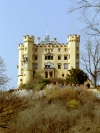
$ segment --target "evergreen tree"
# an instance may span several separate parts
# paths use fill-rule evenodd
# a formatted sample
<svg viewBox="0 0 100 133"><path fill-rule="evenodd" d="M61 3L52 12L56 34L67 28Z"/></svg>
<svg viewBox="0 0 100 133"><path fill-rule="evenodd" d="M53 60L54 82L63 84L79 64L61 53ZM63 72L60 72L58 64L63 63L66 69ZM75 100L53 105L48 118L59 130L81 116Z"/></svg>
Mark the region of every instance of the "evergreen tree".
<svg viewBox="0 0 100 133"><path fill-rule="evenodd" d="M88 79L88 75L83 71L79 69L75 68L76 69L72 68L69 70L68 69L69 73L68 75L67 73L66 82L68 84L72 84L70 83L77 84L84 84L84 82Z"/></svg>

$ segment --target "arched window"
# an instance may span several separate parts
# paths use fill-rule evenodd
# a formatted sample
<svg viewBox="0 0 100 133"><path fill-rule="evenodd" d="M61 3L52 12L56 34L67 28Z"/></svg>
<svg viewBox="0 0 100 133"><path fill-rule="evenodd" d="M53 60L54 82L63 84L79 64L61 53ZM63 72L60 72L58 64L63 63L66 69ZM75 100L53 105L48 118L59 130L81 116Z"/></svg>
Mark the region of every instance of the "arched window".
<svg viewBox="0 0 100 133"><path fill-rule="evenodd" d="M54 68L54 64L50 62L46 62L48 63L45 63L45 68Z"/></svg>
<svg viewBox="0 0 100 133"><path fill-rule="evenodd" d="M53 54L46 54L45 56L45 60L53 60Z"/></svg>

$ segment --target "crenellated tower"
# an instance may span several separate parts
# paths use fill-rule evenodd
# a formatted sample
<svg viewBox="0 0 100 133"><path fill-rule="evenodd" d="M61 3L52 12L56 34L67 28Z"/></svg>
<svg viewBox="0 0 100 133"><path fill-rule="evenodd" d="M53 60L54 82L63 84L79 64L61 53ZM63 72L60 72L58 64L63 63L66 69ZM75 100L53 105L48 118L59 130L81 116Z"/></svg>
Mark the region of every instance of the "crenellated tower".
<svg viewBox="0 0 100 133"><path fill-rule="evenodd" d="M29 36L27 35L23 37L24 45L20 44L18 45L19 53L19 58L18 73L18 86L22 83L24 84L25 82L25 84L29 82L33 79L33 75L32 60L33 50L34 36Z"/></svg>
<svg viewBox="0 0 100 133"><path fill-rule="evenodd" d="M18 87L19 85L19 84L23 83L23 70L22 57L24 53L24 45L23 44L19 44L18 47L19 52L18 65L17 64L18 72Z"/></svg>
<svg viewBox="0 0 100 133"><path fill-rule="evenodd" d="M80 54L80 44L79 46L80 42L80 36L75 34L73 35L69 35L67 39L68 39L68 43L69 55L70 69L71 67L76 68L80 68L80 58L79 60Z"/></svg>

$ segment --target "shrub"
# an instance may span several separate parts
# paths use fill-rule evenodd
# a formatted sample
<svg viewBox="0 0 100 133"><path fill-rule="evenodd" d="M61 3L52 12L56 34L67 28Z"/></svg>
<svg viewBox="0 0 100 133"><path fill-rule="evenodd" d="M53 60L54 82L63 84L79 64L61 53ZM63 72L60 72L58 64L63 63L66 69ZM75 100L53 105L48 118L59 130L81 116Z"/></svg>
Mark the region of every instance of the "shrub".
<svg viewBox="0 0 100 133"><path fill-rule="evenodd" d="M49 79L42 79L38 82L40 83L44 83L48 84L50 82Z"/></svg>
<svg viewBox="0 0 100 133"><path fill-rule="evenodd" d="M56 90L52 90L50 94L48 96L49 101L50 100L59 99L69 101L73 99L78 99L78 97L76 91L75 91L71 89L64 89L58 90L54 89Z"/></svg>
<svg viewBox="0 0 100 133"><path fill-rule="evenodd" d="M79 101L80 99L81 104L84 104L88 102L95 102L100 101L96 96L95 94L94 96L94 93L87 90L82 89L78 89L76 90Z"/></svg>
<svg viewBox="0 0 100 133"><path fill-rule="evenodd" d="M72 108L76 108L80 106L80 101L75 99L73 99L67 102L68 106L68 107Z"/></svg>
<svg viewBox="0 0 100 133"><path fill-rule="evenodd" d="M20 84L19 88L21 88L21 89L26 87L26 84L22 84L24 83Z"/></svg>
<svg viewBox="0 0 100 133"><path fill-rule="evenodd" d="M29 90L34 88L35 87L31 84L22 84L18 87L21 89L24 89L22 88Z"/></svg>
<svg viewBox="0 0 100 133"><path fill-rule="evenodd" d="M43 89L46 84L47 83L38 83L40 84L36 84L34 88L34 90L40 91L38 90L43 90Z"/></svg>

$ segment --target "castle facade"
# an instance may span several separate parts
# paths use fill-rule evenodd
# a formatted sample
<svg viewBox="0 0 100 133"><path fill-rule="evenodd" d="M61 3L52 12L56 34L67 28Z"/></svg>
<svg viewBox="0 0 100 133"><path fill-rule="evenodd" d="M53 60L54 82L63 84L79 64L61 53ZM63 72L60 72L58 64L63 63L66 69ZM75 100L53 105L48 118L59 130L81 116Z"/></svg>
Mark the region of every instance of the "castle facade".
<svg viewBox="0 0 100 133"><path fill-rule="evenodd" d="M43 77L44 78L54 78L52 77L61 78L66 78L68 71L71 67L76 68L80 68L80 63L79 59L80 53L80 36L75 34L74 35L70 35L67 37L68 43L64 44L59 43L55 37L53 41L50 41L49 35L47 34L44 41L40 41L40 39L38 36L38 42L36 45L34 42L35 37L27 35L23 37L23 39L24 43L18 45L19 55L17 69L18 67L18 86L23 83L24 84L30 83L35 78L39 76Z"/></svg>

